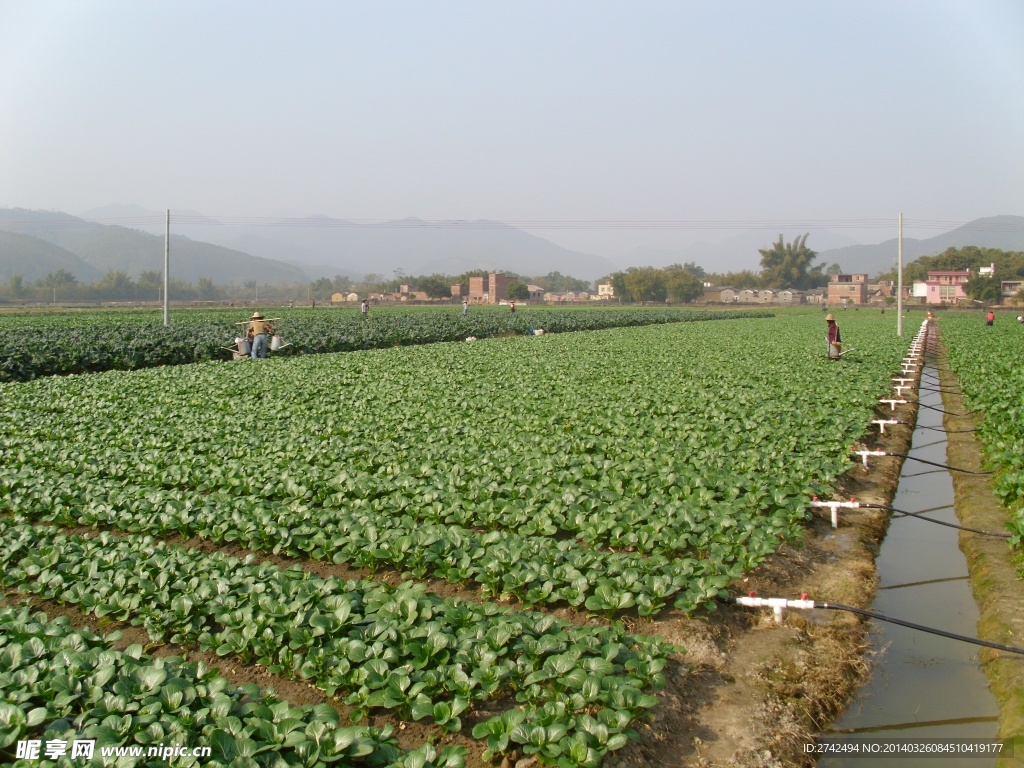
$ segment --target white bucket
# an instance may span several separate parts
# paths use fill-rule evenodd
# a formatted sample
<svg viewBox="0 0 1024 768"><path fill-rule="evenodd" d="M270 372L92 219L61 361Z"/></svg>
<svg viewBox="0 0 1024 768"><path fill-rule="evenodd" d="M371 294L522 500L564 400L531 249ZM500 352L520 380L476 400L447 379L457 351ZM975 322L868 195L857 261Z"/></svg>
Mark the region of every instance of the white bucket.
<svg viewBox="0 0 1024 768"><path fill-rule="evenodd" d="M830 343L828 346L828 354L829 358L834 359L839 359L841 356L841 349L842 345L841 343L833 344Z"/></svg>
<svg viewBox="0 0 1024 768"><path fill-rule="evenodd" d="M270 347L271 351L275 351L279 350L285 346L285 342L280 335L274 335L271 340Z"/></svg>
<svg viewBox="0 0 1024 768"><path fill-rule="evenodd" d="M237 343L239 353L247 356L251 354L251 342L247 340L243 340Z"/></svg>

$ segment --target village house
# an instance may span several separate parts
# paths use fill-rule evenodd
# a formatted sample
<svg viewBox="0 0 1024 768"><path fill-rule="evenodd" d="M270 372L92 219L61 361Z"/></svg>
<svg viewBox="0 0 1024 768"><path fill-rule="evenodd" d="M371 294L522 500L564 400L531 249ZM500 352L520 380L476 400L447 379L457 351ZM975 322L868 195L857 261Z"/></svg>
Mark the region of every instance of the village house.
<svg viewBox="0 0 1024 768"><path fill-rule="evenodd" d="M972 279L973 273L968 270L936 270L929 271L925 287L925 301L929 304L958 304L968 298L963 286Z"/></svg>
<svg viewBox="0 0 1024 768"><path fill-rule="evenodd" d="M703 293L703 301L706 303L732 303L736 301L737 291L730 286L705 286ZM728 297L723 296L728 292Z"/></svg>
<svg viewBox="0 0 1024 768"><path fill-rule="evenodd" d="M862 305L867 304L867 295L868 275L863 273L854 273L852 274L838 274L832 275L828 288L828 306Z"/></svg>
<svg viewBox="0 0 1024 768"><path fill-rule="evenodd" d="M1020 280L1004 280L1000 282L1001 288L1001 294L1003 298L1013 298L1024 286L1024 281Z"/></svg>
<svg viewBox="0 0 1024 768"><path fill-rule="evenodd" d="M490 273L485 276L470 277L468 300L472 303L480 303L497 304L508 300L508 287L515 281L503 273Z"/></svg>

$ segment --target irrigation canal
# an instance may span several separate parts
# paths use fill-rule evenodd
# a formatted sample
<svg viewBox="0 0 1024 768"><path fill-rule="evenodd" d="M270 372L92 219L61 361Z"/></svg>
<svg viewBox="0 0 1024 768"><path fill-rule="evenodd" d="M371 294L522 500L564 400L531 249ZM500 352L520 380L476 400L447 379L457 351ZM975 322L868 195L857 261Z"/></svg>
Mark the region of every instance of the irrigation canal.
<svg viewBox="0 0 1024 768"><path fill-rule="evenodd" d="M867 740L902 742L941 738L995 739L998 707L979 665L976 646L873 619L870 641L875 657L875 669L843 716L822 735L831 743L852 743ZM966 561L958 546L958 530L907 516L893 516L876 563L881 583L872 609L886 615L976 638L978 613L970 588ZM951 472L908 459L904 463L893 507L957 524ZM941 412L924 406L943 407L940 393L921 389L918 419L909 456L947 465L945 436ZM995 757L969 757L901 756L897 759L863 755L823 756L817 761L820 768L879 768L883 765L917 768L927 766L986 768L995 765ZM938 390L934 337L926 339L922 385Z"/></svg>

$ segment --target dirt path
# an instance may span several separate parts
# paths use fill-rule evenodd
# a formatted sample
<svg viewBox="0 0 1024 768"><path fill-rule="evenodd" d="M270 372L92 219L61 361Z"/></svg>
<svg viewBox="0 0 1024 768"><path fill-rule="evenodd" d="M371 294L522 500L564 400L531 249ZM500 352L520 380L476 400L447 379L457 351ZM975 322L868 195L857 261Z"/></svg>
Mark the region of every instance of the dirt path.
<svg viewBox="0 0 1024 768"><path fill-rule="evenodd" d="M981 639L1024 648L1024 585L1006 539L981 536L961 531L960 547L966 557L975 600L979 608L978 635ZM1014 757L1000 759L997 768L1024 768L1024 658L981 647L979 657L1000 710L998 736L1002 739L1016 739ZM950 465L974 471L984 470L982 446L972 431L977 425L961 395L956 377L950 370L944 349L940 342L938 363L944 407L951 415L944 416L944 426L949 430L947 452ZM998 503L990 488L990 476L952 472L956 512L963 525L989 531L1004 531L1010 513Z"/></svg>

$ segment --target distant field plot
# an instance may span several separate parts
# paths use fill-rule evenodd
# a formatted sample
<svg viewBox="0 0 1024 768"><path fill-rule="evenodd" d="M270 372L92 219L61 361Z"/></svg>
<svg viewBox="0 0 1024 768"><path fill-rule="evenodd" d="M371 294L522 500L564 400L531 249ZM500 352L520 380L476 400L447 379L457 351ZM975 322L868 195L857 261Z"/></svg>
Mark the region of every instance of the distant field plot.
<svg viewBox="0 0 1024 768"><path fill-rule="evenodd" d="M1024 367L1020 364L1024 354L1024 326L1009 314L1000 314L992 327L985 326L981 313L950 313L941 315L940 329L950 362L965 395L965 402L976 415L978 434L991 467L997 471L992 487L1001 503L1015 512L1010 524L1014 535L1013 544L1019 550L1024 542L1024 398Z"/></svg>
<svg viewBox="0 0 1024 768"><path fill-rule="evenodd" d="M229 348L252 312L241 310L175 310L170 326L162 326L162 312L151 310L118 311L0 312L0 381L24 381L43 376L111 370L129 370L231 358ZM715 319L725 316L765 316L771 313L758 310L716 311L665 308L599 307L570 308L522 307L513 315L507 307L475 307L464 317L460 307L374 307L364 321L357 309L282 310L271 313L281 319L276 325L290 345L276 355L286 356L371 349L527 333L531 328L553 333Z"/></svg>
<svg viewBox="0 0 1024 768"><path fill-rule="evenodd" d="M1 384L0 437L7 471L0 477L0 537L4 586L145 627L154 640L180 642L303 679L344 700L356 715L379 710L479 740L478 754L534 753L546 764L593 766L622 746L654 705L671 646L629 635L618 624L574 626L544 613L568 606L609 619L707 607L732 581L802 534L809 500L852 466L849 448L864 432L908 343L895 337L892 317L867 312L840 315L845 341L857 351L839 363L826 360L822 314L811 312L567 334L513 337L233 364L205 364ZM367 580L346 582L258 562L270 553L362 569ZM255 555L243 561L158 542L167 537L247 549ZM439 598L414 582L435 577L477 592L473 602ZM372 579L379 569L399 571L409 581L397 588Z"/></svg>

